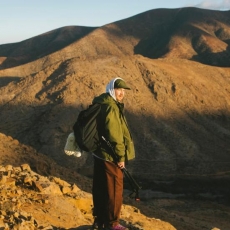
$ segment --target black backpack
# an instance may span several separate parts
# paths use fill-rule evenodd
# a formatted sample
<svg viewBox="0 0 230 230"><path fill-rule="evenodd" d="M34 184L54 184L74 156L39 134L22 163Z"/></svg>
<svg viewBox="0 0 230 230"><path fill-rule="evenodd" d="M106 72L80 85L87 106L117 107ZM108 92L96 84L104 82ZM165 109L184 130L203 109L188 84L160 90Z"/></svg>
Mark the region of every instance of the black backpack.
<svg viewBox="0 0 230 230"><path fill-rule="evenodd" d="M97 124L97 116L100 112L101 106L100 104L91 104L86 110L82 110L79 114L77 120L74 125L73 128L74 133L75 137L75 141L76 141L80 149L83 150L87 152L91 152L95 151L98 147L100 143L99 138Z"/></svg>

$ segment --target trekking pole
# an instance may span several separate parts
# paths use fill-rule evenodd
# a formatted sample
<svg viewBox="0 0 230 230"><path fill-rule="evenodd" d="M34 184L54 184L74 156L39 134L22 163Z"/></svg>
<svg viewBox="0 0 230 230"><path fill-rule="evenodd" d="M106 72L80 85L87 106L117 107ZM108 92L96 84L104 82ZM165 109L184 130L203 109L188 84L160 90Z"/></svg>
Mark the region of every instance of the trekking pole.
<svg viewBox="0 0 230 230"><path fill-rule="evenodd" d="M139 189L141 189L141 188L134 179L126 168L125 168L123 169L122 169L125 175L128 179L131 186L133 190L133 192L128 196L131 198L133 198L133 193L134 195L134 197L136 201L140 201L139 193Z"/></svg>
<svg viewBox="0 0 230 230"><path fill-rule="evenodd" d="M131 175L126 168L123 168L122 170L127 178L131 186L133 191L129 196L131 198L133 198L133 193L134 195L134 197L136 201L140 201L139 194L139 189L141 189L141 188L135 180ZM115 152L113 147L110 142L106 140L104 136L102 136L102 138L106 143L108 146L112 151L113 157L114 157L116 162L118 162L117 156Z"/></svg>

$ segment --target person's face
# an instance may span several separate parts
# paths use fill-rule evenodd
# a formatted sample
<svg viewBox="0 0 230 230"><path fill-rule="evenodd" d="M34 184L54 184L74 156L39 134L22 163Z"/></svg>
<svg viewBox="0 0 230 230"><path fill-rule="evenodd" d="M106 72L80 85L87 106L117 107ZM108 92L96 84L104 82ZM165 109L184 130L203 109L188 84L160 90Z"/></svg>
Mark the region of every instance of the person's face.
<svg viewBox="0 0 230 230"><path fill-rule="evenodd" d="M125 94L125 89L121 88L115 88L114 91L115 91L115 95L116 99L118 102L122 102L123 99Z"/></svg>

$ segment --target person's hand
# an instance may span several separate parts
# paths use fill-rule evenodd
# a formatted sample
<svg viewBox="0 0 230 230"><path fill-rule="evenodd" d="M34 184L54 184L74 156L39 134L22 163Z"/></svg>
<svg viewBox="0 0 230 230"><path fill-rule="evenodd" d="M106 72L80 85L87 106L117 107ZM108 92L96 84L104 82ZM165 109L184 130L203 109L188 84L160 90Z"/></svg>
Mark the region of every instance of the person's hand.
<svg viewBox="0 0 230 230"><path fill-rule="evenodd" d="M125 167L125 162L118 162L117 164L120 169L126 168Z"/></svg>

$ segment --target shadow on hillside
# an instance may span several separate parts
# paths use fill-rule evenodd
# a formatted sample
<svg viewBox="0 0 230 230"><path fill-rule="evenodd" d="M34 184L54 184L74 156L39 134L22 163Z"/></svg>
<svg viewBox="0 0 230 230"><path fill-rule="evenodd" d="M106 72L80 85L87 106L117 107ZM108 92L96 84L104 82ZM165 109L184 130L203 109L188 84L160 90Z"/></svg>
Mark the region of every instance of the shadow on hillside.
<svg viewBox="0 0 230 230"><path fill-rule="evenodd" d="M190 50L194 49L194 51L198 54L193 56L191 60L193 60L205 64L213 66L226 67L230 67L229 58L230 60L229 39L230 35L227 31L225 27L220 25L217 26L213 23L217 31L214 30L215 36L211 35L212 34L204 25L200 25L193 22L188 19L191 15L193 11L197 18L201 17L203 20L208 21L205 17L204 11L194 8L185 8L181 9L178 9L171 18L166 21L163 20L154 26L149 34L143 37L134 33L134 36L141 39L138 43L134 48L134 53L142 55L148 58L154 59L159 58L163 58L169 54L170 55L171 50L180 50L181 43L178 41L180 37L184 49ZM225 42L228 46L228 47L225 51L217 53L211 52L211 50L216 48L217 44L211 42L214 40L216 41L220 40L218 44L221 48ZM185 54L181 53L176 53L176 57L180 57L184 58ZM206 40L206 37L211 37L210 41ZM188 50L186 55L191 56ZM185 41L187 42L185 45ZM211 22L208 23L212 24Z"/></svg>
<svg viewBox="0 0 230 230"><path fill-rule="evenodd" d="M201 50L205 47L200 47L199 50L196 50L198 54L193 56L191 59L191 60L195 61L208 65L222 67L230 67L230 61L229 63L230 57L230 47L229 44L225 51L220 52L216 53L213 53L208 50L210 49L205 48L205 51L203 51Z"/></svg>
<svg viewBox="0 0 230 230"><path fill-rule="evenodd" d="M181 16L178 16L182 13L181 9L174 9L173 13L172 14L168 19L169 20L164 20L157 23L152 30L152 32L140 40L138 44L134 47L134 53L136 54L140 54L146 57L154 59L154 58L158 58L162 57L169 52L169 50L168 45L172 37L172 36L180 25L183 24L183 20L181 20Z"/></svg>
<svg viewBox="0 0 230 230"><path fill-rule="evenodd" d="M16 83L20 81L22 79L19 77L0 77L0 87L3 87L7 85L12 82L15 82Z"/></svg>
<svg viewBox="0 0 230 230"><path fill-rule="evenodd" d="M98 27L68 26L70 27L65 27L54 30L40 35L23 41L18 43L0 45L0 57L7 57L0 66L0 70L3 69L15 67L24 64L31 62L50 54L56 52L86 36Z"/></svg>
<svg viewBox="0 0 230 230"><path fill-rule="evenodd" d="M182 117L166 118L157 118L143 114L135 115L126 110L126 114L134 140L136 149L136 159L130 162L127 168L142 185L146 189L160 187L176 191L193 189L205 190L206 188L195 183L199 179L211 189L216 186L211 184L212 179L217 179L222 177L229 176L230 168L230 156L229 152L230 146L229 140L230 134L230 115L228 111L220 111L215 114L200 114L194 111L187 114L187 118ZM1 108L0 121L0 132L8 136L11 136L26 145L31 146L39 152L51 158L58 164L88 177L92 177L93 158L91 154L82 154L81 158L76 158L65 155L63 151L67 137L72 130L72 127L80 110L82 110L82 106L76 107L64 106L58 101L41 106L30 105L30 106L21 105L12 107L9 104ZM187 186L180 186L187 181L191 182L191 187ZM219 190L224 191L228 188L223 185ZM173 185L178 185L178 190ZM171 186L164 186L167 184L171 184ZM68 177L63 179L68 181Z"/></svg>
<svg viewBox="0 0 230 230"><path fill-rule="evenodd" d="M186 27L188 31L185 33L192 34L190 38L191 39L192 49L198 54L193 56L190 60L191 60L208 65L214 66L225 67L230 67L230 55L229 40L224 41L228 46L225 51L219 52L217 53L211 52L212 44L208 44L203 36L203 35L212 37L204 31L199 28L189 25ZM151 35L146 38L140 40L140 41L134 48L134 54L140 54L148 58L154 59L163 57L169 53L172 48L176 49L178 47L171 47L169 48L169 44L171 40L173 40L172 36L175 31L174 30L178 27L178 23L176 21L175 24L164 26L160 26L157 28L155 33ZM190 44L186 45L190 47ZM180 54L179 55L180 58Z"/></svg>

